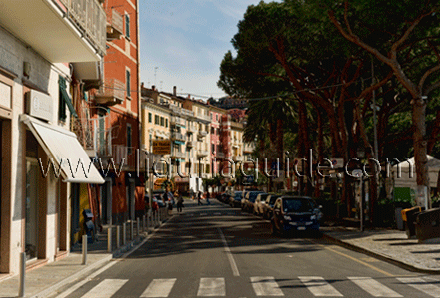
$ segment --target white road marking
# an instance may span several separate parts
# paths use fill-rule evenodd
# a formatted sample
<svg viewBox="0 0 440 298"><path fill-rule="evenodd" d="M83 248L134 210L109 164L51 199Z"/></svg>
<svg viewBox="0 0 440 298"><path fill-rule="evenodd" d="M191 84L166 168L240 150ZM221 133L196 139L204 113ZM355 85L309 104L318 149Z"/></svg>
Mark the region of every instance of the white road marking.
<svg viewBox="0 0 440 298"><path fill-rule="evenodd" d="M255 292L257 296L284 296L284 294L280 288L279 287L274 278L275 277L267 277L262 276L264 277L251 277L250 279Z"/></svg>
<svg viewBox="0 0 440 298"><path fill-rule="evenodd" d="M223 278L201 278L197 296L224 296L226 295L225 284L225 279Z"/></svg>
<svg viewBox="0 0 440 298"><path fill-rule="evenodd" d="M208 214L206 213L200 213L200 216L206 216Z"/></svg>
<svg viewBox="0 0 440 298"><path fill-rule="evenodd" d="M110 297L116 293L128 280L126 279L105 279L96 286L93 288L88 292L81 297L92 298L106 298Z"/></svg>
<svg viewBox="0 0 440 298"><path fill-rule="evenodd" d="M415 277L416 278L397 278L397 280L410 286L431 296L434 297L440 297L440 288L437 286L429 283L425 280L424 279Z"/></svg>
<svg viewBox="0 0 440 298"><path fill-rule="evenodd" d="M368 277L348 277L351 281L370 294L375 297L403 297L403 296L377 281L372 278Z"/></svg>
<svg viewBox="0 0 440 298"><path fill-rule="evenodd" d="M301 276L303 277L298 277L301 281L308 289L313 295L318 296L335 296L342 297L343 295L332 286L326 281L325 281L323 277L313 276Z"/></svg>
<svg viewBox="0 0 440 298"><path fill-rule="evenodd" d="M172 289L176 280L176 278L171 278L169 279L153 279L152 281L140 297L168 297L168 296Z"/></svg>
<svg viewBox="0 0 440 298"><path fill-rule="evenodd" d="M214 212L214 215L219 216L221 216L221 213L220 212L216 212L215 214Z"/></svg>
<svg viewBox="0 0 440 298"><path fill-rule="evenodd" d="M220 228L217 228L221 238L224 245L225 251L231 266L233 273L234 276L240 276L238 269L238 268L234 259L231 251L228 245L225 237L223 233Z"/></svg>

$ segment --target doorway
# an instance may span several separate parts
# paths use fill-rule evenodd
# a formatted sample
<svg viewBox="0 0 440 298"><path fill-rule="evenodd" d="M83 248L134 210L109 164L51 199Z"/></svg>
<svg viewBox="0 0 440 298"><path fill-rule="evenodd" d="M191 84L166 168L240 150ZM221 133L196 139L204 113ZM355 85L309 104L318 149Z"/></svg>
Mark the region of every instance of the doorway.
<svg viewBox="0 0 440 298"><path fill-rule="evenodd" d="M25 219L25 249L26 257L27 261L37 259L38 255L38 195L39 191L38 184L38 171L39 171L37 159L35 158L26 158L26 186Z"/></svg>
<svg viewBox="0 0 440 298"><path fill-rule="evenodd" d="M106 181L104 185L102 185L101 190L101 219L103 224L107 224L112 225L112 179L110 178L106 178L105 181Z"/></svg>
<svg viewBox="0 0 440 298"><path fill-rule="evenodd" d="M129 179L129 182L127 188L127 195L128 199L127 201L128 207L129 219L134 220L135 218L135 180L133 179Z"/></svg>

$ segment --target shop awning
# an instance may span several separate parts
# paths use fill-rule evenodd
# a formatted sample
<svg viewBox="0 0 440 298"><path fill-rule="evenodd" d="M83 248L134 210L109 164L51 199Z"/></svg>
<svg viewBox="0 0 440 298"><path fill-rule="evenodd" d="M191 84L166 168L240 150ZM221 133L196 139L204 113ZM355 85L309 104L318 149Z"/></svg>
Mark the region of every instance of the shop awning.
<svg viewBox="0 0 440 298"><path fill-rule="evenodd" d="M78 141L75 134L62 128L52 125L43 122L27 115L21 115L20 120L26 124L48 156L49 161L53 161L53 165L57 166L57 170L61 169L61 175L64 179L63 182L82 183L88 183L103 184L105 181L83 148ZM45 172L49 169L47 164L42 166ZM50 171L54 170L51 165Z"/></svg>

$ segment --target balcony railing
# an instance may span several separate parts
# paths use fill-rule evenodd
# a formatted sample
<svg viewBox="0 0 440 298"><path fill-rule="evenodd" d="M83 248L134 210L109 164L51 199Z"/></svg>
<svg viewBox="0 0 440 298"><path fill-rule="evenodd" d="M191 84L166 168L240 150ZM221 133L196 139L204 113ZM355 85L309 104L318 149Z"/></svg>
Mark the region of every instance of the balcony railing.
<svg viewBox="0 0 440 298"><path fill-rule="evenodd" d="M174 158L185 159L186 157L186 153L181 152L177 151L174 150L171 154L171 157Z"/></svg>
<svg viewBox="0 0 440 298"><path fill-rule="evenodd" d="M95 0L59 0L66 8L68 17L85 31L86 35L98 48L103 55L106 50L106 14L99 2ZM57 2L56 0L52 2Z"/></svg>
<svg viewBox="0 0 440 298"><path fill-rule="evenodd" d="M112 152L111 141L112 137L111 133L111 129L105 130L105 117L101 117L96 119L79 118L72 122L72 130L77 136L78 141L83 147L90 157L107 157L111 156Z"/></svg>
<svg viewBox="0 0 440 298"><path fill-rule="evenodd" d="M199 158L203 157L207 157L209 153L208 151L204 150L200 150L198 151L197 152L197 157Z"/></svg>
<svg viewBox="0 0 440 298"><path fill-rule="evenodd" d="M120 104L124 101L125 93L125 84L118 80L114 79L106 79L95 96L95 99L98 104L102 104L112 106L110 105Z"/></svg>
<svg viewBox="0 0 440 298"><path fill-rule="evenodd" d="M112 157L114 161L115 165L121 165L121 163L123 167L127 167L131 168L135 167L136 159L136 148L132 147L128 147L123 145L113 145L112 148Z"/></svg>
<svg viewBox="0 0 440 298"><path fill-rule="evenodd" d="M176 132L172 132L171 134L171 138L172 140L185 141L185 138L183 134Z"/></svg>
<svg viewBox="0 0 440 298"><path fill-rule="evenodd" d="M201 138L202 138L206 137L208 133L205 131L199 131L198 133L198 137Z"/></svg>
<svg viewBox="0 0 440 298"><path fill-rule="evenodd" d="M198 114L197 117L198 118L204 121L210 122L211 121L211 117L208 115L202 114Z"/></svg>
<svg viewBox="0 0 440 298"><path fill-rule="evenodd" d="M108 40L119 39L120 37L123 33L123 16L118 12L114 9L112 9L111 12L107 12L107 38Z"/></svg>
<svg viewBox="0 0 440 298"><path fill-rule="evenodd" d="M171 123L176 125L185 126L185 122L187 122L182 118L174 116L172 116L170 120Z"/></svg>

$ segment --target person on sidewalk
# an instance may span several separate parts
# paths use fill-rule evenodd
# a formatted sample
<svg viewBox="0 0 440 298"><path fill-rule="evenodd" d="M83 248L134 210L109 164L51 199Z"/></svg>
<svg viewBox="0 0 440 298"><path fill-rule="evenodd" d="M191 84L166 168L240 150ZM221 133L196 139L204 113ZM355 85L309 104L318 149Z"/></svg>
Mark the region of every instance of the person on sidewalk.
<svg viewBox="0 0 440 298"><path fill-rule="evenodd" d="M209 190L208 192L207 190L206 198L207 204L210 205L211 204L209 200L210 196Z"/></svg>
<svg viewBox="0 0 440 298"><path fill-rule="evenodd" d="M183 200L182 194L178 193L177 208L178 213L180 213L184 210L182 210L183 208L183 204L184 198Z"/></svg>
<svg viewBox="0 0 440 298"><path fill-rule="evenodd" d="M200 190L197 194L198 205L203 205L201 201L202 197L202 193Z"/></svg>

